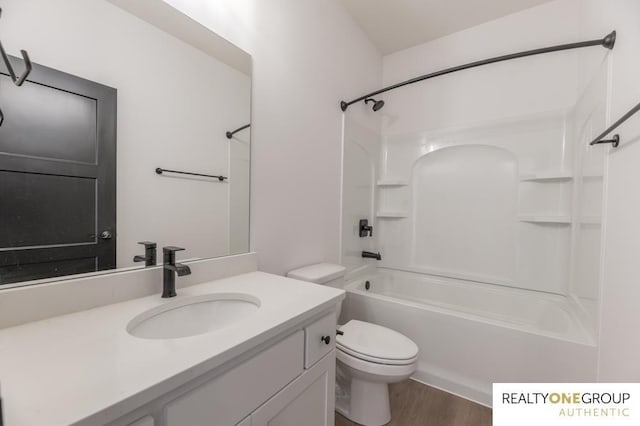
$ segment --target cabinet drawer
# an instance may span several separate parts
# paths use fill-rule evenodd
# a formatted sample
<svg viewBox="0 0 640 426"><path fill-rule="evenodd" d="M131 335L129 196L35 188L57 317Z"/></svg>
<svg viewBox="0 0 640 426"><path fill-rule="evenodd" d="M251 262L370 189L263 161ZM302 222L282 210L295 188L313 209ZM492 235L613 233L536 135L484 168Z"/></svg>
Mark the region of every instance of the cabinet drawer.
<svg viewBox="0 0 640 426"><path fill-rule="evenodd" d="M303 371L303 347L304 333L300 330L270 348L194 390L169 403L165 407L166 425L208 426L215 425L235 425L260 405L285 386Z"/></svg>
<svg viewBox="0 0 640 426"><path fill-rule="evenodd" d="M336 313L334 312L317 321L305 328L305 368L309 368L325 355L335 348L335 341L337 321ZM323 340L328 337L327 341Z"/></svg>

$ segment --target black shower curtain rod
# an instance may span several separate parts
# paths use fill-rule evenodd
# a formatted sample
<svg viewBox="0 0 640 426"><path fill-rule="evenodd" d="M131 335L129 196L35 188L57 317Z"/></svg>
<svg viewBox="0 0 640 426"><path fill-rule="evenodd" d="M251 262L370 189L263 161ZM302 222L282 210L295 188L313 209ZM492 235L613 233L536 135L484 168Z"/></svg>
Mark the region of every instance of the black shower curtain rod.
<svg viewBox="0 0 640 426"><path fill-rule="evenodd" d="M448 74L464 70L494 63L531 56L560 51L589 47L596 46L602 46L608 49L613 49L616 39L616 32L615 30L602 39L588 41L554 46L550 47L531 50L521 52L469 63L462 65L449 68L417 77L403 82L392 85L365 95L348 102L341 101L340 106L342 111L346 111L349 106L353 104L379 94L411 84Z"/></svg>

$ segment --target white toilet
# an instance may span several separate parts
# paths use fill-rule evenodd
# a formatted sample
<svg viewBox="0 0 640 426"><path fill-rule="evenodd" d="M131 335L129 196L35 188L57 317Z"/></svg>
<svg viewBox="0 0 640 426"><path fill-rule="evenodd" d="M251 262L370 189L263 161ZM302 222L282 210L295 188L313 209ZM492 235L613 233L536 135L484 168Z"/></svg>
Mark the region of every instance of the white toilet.
<svg viewBox="0 0 640 426"><path fill-rule="evenodd" d="M389 422L391 418L388 389L388 384L404 380L411 376L417 368L418 348L414 342L402 334L382 326L357 320L352 320L337 328L345 334L336 336L337 359L336 398L336 410L352 421L367 426L380 426ZM339 265L323 263L308 266L288 272L288 277L314 283L341 287L346 268Z"/></svg>

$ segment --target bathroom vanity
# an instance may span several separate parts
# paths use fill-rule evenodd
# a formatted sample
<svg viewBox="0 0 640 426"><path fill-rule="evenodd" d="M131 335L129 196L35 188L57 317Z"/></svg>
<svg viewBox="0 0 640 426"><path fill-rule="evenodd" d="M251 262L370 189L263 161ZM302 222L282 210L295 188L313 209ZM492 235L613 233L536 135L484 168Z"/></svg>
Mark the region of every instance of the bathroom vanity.
<svg viewBox="0 0 640 426"><path fill-rule="evenodd" d="M137 426L202 425L230 426L237 425L333 425L334 403L336 307L344 296L344 291L254 271L201 282L209 269L234 269L226 265L234 258L192 262L193 276L179 285L176 298L162 299L158 268L85 279L84 288L108 288L109 295L122 292L124 281L139 281L139 286L158 289L154 294L0 329L0 369L5 426L38 425L133 425ZM142 318L153 318L179 310L165 307L220 299L250 302L256 307L236 315L232 321L219 321L197 331L187 330L192 336L163 338L161 329L154 337L136 337L135 327ZM43 285L28 290L14 289L1 293L0 304L7 306L19 291L44 292ZM63 293L72 282L54 283ZM183 321L207 321L201 315ZM256 255L241 256L254 263Z"/></svg>

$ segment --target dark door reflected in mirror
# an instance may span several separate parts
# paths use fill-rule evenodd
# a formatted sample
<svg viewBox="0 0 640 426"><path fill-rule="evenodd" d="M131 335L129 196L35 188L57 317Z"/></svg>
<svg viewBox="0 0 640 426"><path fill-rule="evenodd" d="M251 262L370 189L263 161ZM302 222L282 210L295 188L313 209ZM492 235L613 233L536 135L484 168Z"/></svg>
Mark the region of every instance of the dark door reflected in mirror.
<svg viewBox="0 0 640 426"><path fill-rule="evenodd" d="M0 88L4 113L8 118L0 128L0 203L4 208L0 209L0 279L2 284L111 269L116 267L116 115L117 93L114 89L35 64L28 81L20 87L15 86L7 73L0 78Z"/></svg>
<svg viewBox="0 0 640 426"><path fill-rule="evenodd" d="M22 86L15 85L6 66L0 60L0 105L4 119L0 127L0 288L97 271L149 266L153 263L140 261L141 242L156 242L158 249L171 245L185 247L181 261L243 253L249 251L250 110L251 60L249 55L160 0L140 4L118 0L97 0L52 2L45 0L5 0L2 5L0 37L15 70L25 69L19 50L27 49L34 67ZM188 172L155 174L157 168ZM207 176L225 176L222 181Z"/></svg>

